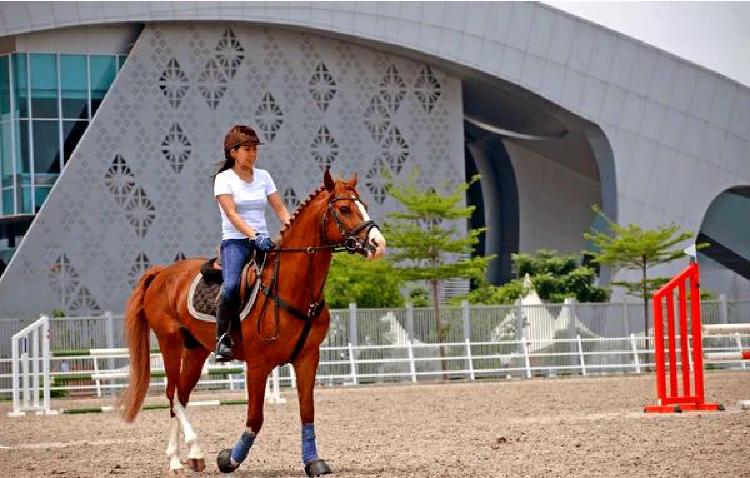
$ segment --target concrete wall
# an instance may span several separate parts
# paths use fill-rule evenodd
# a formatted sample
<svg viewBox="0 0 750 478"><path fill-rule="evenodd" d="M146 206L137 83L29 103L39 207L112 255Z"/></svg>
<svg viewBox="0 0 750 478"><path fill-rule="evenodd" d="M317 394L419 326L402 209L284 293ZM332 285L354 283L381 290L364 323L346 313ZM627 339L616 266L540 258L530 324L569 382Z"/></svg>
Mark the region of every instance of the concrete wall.
<svg viewBox="0 0 750 478"><path fill-rule="evenodd" d="M575 252L585 249L585 242L582 236L583 232L588 230L593 220L591 205L600 202L600 183L570 170L511 141L505 141L506 147L515 171L519 197L519 250L523 252L532 252L542 248L556 249L562 252Z"/></svg>

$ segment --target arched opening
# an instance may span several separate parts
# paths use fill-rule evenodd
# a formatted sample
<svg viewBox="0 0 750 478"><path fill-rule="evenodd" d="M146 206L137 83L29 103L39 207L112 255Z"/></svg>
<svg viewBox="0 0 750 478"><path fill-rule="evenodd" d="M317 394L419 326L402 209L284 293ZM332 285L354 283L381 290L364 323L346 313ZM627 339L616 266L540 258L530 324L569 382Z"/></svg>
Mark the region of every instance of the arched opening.
<svg viewBox="0 0 750 478"><path fill-rule="evenodd" d="M488 271L488 279L495 284L504 283L511 278L510 254L517 252L533 252L539 249L553 249L563 253L580 252L589 247L582 235L597 222L591 206L597 203L609 218L617 221L617 201L614 158L609 142L599 127L522 88L494 79L463 78L467 174L472 164L481 175L481 207L476 201L479 196L468 194L469 201L483 211L483 225L488 228L481 246L484 253L499 255ZM605 284L609 279L608 270L602 270L599 279ZM475 218L471 225L479 224Z"/></svg>
<svg viewBox="0 0 750 478"><path fill-rule="evenodd" d="M695 243L705 243L709 246L698 251L698 261L701 266L701 285L708 290L726 295L731 298L750 298L750 221L746 220L750 217L750 185L732 187L718 195L712 202L706 212Z"/></svg>

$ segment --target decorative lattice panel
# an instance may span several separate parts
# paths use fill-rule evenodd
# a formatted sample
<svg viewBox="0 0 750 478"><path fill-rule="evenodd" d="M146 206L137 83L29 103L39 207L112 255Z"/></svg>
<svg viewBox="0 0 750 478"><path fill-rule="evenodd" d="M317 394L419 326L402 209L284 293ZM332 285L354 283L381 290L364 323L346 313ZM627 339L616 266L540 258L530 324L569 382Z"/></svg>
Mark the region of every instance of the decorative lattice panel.
<svg viewBox="0 0 750 478"><path fill-rule="evenodd" d="M376 221L395 207L385 193L386 177L403 178L419 170L419 183L426 187L455 182L464 178L463 133L460 82L431 66L372 49L310 34L248 25L151 25L144 29L101 107L0 282L0 315L33 314L61 309L70 314L93 314L108 310L121 312L134 284L146 268L182 258L215 255L220 239L219 209L212 196L212 174L222 157L223 134L235 123L254 126L262 138L258 167L270 170L286 204L293 209L320 183L326 165L339 177L358 173L360 189ZM271 229L279 228L269 211Z"/></svg>

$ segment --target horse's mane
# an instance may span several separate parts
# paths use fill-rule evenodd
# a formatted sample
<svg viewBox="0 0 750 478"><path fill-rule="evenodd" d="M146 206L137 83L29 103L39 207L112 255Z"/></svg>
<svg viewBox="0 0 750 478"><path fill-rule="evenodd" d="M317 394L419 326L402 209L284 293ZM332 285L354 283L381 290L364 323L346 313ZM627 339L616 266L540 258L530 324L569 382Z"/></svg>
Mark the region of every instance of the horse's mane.
<svg viewBox="0 0 750 478"><path fill-rule="evenodd" d="M289 223L282 228L279 233L279 240L283 239L285 234L293 225L295 221L310 203L326 190L325 185L321 185L318 189L314 190L304 201L299 204L295 211L291 215ZM344 180L338 179L333 181L337 184L343 183L345 187L352 187L352 184Z"/></svg>
<svg viewBox="0 0 750 478"><path fill-rule="evenodd" d="M325 190L325 186L321 186L316 190L311 193L303 202L299 204L297 208L291 216L289 223L280 231L280 239L283 239L284 235L291 227L294 223L297 218L310 202L314 199Z"/></svg>

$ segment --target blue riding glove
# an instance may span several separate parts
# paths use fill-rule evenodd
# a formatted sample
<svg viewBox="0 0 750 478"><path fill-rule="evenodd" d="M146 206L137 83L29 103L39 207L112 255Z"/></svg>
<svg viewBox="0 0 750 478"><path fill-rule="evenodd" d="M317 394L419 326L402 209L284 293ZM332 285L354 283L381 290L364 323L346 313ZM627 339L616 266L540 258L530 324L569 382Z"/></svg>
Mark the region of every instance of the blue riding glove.
<svg viewBox="0 0 750 478"><path fill-rule="evenodd" d="M258 234L254 240L254 244L256 248L264 252L267 252L275 248L277 246L275 244L269 237Z"/></svg>

